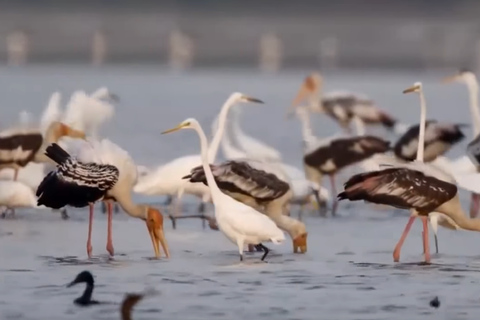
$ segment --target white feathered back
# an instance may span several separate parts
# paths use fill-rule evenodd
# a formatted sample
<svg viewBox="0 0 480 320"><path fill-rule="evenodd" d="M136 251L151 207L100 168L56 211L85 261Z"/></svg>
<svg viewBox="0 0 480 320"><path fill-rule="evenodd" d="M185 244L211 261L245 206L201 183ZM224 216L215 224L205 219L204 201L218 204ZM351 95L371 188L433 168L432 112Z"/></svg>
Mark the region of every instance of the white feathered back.
<svg viewBox="0 0 480 320"><path fill-rule="evenodd" d="M61 96L60 92L54 92L50 97L49 101L45 109L42 114L40 121L40 126L42 134L45 134L50 124L55 121L60 121L62 115L61 104L60 106L61 100Z"/></svg>

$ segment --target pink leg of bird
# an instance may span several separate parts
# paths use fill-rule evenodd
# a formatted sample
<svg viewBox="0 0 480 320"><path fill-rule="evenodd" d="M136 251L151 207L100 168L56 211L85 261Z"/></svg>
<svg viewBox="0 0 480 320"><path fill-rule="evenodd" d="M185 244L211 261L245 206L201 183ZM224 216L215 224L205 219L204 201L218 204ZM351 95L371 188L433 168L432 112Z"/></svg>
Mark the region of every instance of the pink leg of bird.
<svg viewBox="0 0 480 320"><path fill-rule="evenodd" d="M18 180L18 169L14 169L14 175L13 180L16 181ZM13 207L11 210L11 215L12 217L15 216L15 210Z"/></svg>
<svg viewBox="0 0 480 320"><path fill-rule="evenodd" d="M107 221L108 219L107 226L107 242L106 249L112 257L113 255L114 257L114 251L112 237L112 223L113 211L113 207L111 201L107 201Z"/></svg>
<svg viewBox="0 0 480 320"><path fill-rule="evenodd" d="M399 241L395 247L393 254L394 262L399 262L400 256L401 247L402 247L406 237L407 236L416 217L415 216L411 216L408 221L405 228Z"/></svg>
<svg viewBox="0 0 480 320"><path fill-rule="evenodd" d="M335 216L338 203L337 196L336 198L337 192L335 182L335 175L333 174L328 177L330 177L331 189L332 194L334 197L334 199L332 205L332 216Z"/></svg>
<svg viewBox="0 0 480 320"><path fill-rule="evenodd" d="M89 204L89 226L88 231L87 248L87 252L88 258L91 258L92 250L91 240L92 230L93 212L94 208L93 204Z"/></svg>
<svg viewBox="0 0 480 320"><path fill-rule="evenodd" d="M430 253L429 242L428 223L428 218L424 216L422 216L421 219L422 219L423 227L423 233L422 231L423 237L423 244L424 248L425 260L426 263L430 263Z"/></svg>
<svg viewBox="0 0 480 320"><path fill-rule="evenodd" d="M480 205L480 195L475 193L472 193L471 198L470 212L470 216L471 218L475 218L477 217Z"/></svg>

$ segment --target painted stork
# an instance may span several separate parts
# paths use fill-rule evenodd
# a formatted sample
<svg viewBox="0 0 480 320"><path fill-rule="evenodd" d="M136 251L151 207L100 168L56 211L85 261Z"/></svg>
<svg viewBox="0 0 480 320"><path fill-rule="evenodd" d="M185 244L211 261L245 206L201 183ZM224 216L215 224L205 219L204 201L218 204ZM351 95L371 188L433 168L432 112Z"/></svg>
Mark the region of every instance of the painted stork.
<svg viewBox="0 0 480 320"><path fill-rule="evenodd" d="M112 200L118 202L124 211L131 216L145 221L152 241L156 258L160 257L159 243L169 258L169 252L163 229L163 217L157 209L149 206L136 204L132 201L131 190L137 179L137 171L136 166L127 152L105 138L102 142L94 141L90 143L85 142L77 155L82 161L76 159L55 143L46 148L45 155L57 163L57 169L47 175L37 189L38 205L44 205L54 209L58 209L68 205L75 207L82 207L89 206L89 227L87 245L87 253L90 259L92 250L91 239L93 212L93 204L100 200ZM112 237L112 207L109 201L108 206L107 250L113 257L114 251Z"/></svg>

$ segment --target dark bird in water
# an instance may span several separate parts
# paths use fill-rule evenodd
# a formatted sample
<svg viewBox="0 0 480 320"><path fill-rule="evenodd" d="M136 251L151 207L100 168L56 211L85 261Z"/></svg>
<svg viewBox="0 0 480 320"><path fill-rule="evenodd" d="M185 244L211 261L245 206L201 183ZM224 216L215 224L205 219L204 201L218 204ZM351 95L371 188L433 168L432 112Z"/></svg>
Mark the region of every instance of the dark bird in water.
<svg viewBox="0 0 480 320"><path fill-rule="evenodd" d="M131 313L136 304L145 297L145 294L129 293L127 293L122 303L121 308L121 319L124 320L131 320Z"/></svg>
<svg viewBox="0 0 480 320"><path fill-rule="evenodd" d="M71 287L79 283L85 282L86 286L82 296L81 296L74 300L74 303L80 306L88 306L96 304L100 304L100 302L91 299L94 287L94 279L92 275L89 271L84 271L79 273L76 277L71 283L66 286Z"/></svg>

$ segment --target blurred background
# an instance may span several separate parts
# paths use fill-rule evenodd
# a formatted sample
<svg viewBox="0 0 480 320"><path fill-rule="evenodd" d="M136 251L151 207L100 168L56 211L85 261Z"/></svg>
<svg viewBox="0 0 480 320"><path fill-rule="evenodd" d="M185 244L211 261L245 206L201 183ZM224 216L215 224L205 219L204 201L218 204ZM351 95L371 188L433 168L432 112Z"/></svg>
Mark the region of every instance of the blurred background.
<svg viewBox="0 0 480 320"><path fill-rule="evenodd" d="M11 65L72 62L81 64L154 63L169 65L174 68L236 66L258 68L269 71L300 67L343 68L425 69L463 66L476 70L480 69L480 2L473 0L428 0L381 1L341 0L330 1L316 0L289 1L269 0L179 0L173 1L135 0L86 0L82 1L50 0L20 0L16 1L0 1L0 61Z"/></svg>

